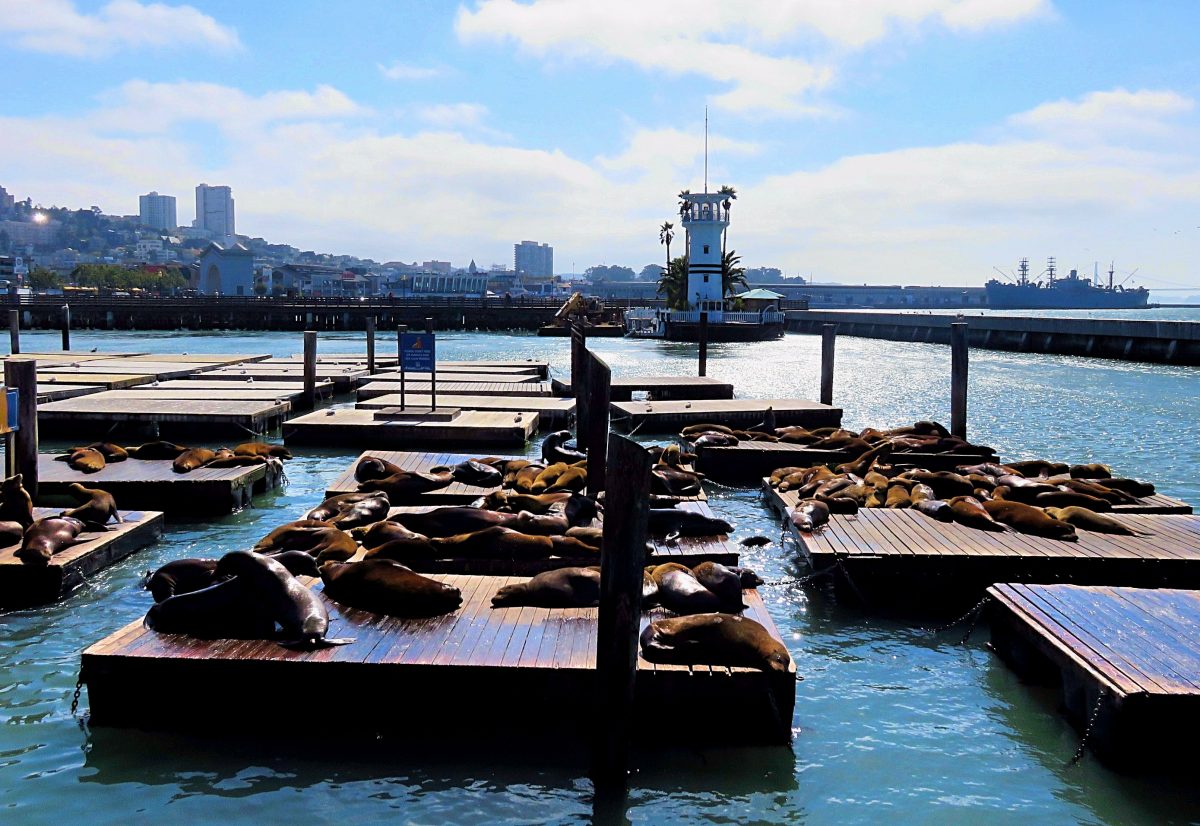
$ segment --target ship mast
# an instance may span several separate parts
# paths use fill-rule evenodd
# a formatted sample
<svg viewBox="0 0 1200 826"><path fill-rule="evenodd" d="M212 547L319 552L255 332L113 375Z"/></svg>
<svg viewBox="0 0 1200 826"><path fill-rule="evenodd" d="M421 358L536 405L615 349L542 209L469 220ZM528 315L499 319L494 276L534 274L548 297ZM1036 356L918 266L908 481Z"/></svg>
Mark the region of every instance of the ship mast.
<svg viewBox="0 0 1200 826"><path fill-rule="evenodd" d="M1114 289L1114 280L1115 262L1110 262L1110 268L1108 272L1108 290L1111 291Z"/></svg>
<svg viewBox="0 0 1200 826"><path fill-rule="evenodd" d="M1021 286L1025 286L1028 284L1029 262L1027 257L1020 258L1018 269L1018 282Z"/></svg>
<svg viewBox="0 0 1200 826"><path fill-rule="evenodd" d="M1054 256L1048 257L1047 270L1048 282L1051 286L1054 284L1056 271L1056 260Z"/></svg>

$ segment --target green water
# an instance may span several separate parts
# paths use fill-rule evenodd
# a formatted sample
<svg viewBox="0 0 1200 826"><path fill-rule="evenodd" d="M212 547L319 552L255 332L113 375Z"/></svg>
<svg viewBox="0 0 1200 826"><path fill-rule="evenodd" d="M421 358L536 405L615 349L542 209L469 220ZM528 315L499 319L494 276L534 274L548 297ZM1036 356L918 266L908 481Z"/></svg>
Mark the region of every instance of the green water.
<svg viewBox="0 0 1200 826"><path fill-rule="evenodd" d="M256 508L214 521L171 520L164 541L101 573L63 604L0 616L0 820L13 823L161 821L364 822L388 819L417 823L571 822L592 819L592 797L583 754L493 742L485 736L415 749L399 743L345 743L325 720L338 704L378 703L381 714L421 713L421 697L323 697L287 740L200 738L101 728L88 743L68 711L82 649L145 612L149 597L136 586L139 572L185 556L214 556L250 545L277 524L298 517L359 451L310 450L288 464L288 488L258 500ZM908 624L872 618L822 592L776 587L763 594L805 680L798 684L793 748L641 751L625 817L634 822L1181 823L1200 819L1194 786L1182 780L1131 778L1111 773L1091 758L1067 768L1079 738L1057 711L1054 692L1022 685L987 649L983 630L962 646L957 632L936 638ZM1150 477L1168 494L1200 503L1200 386L1196 369L972 351L969 434L1015 459L1045 455L1072 461L1107 460L1122 472ZM899 425L920 418L948 419L949 353L943 346L839 338L835 396L850 427ZM778 342L713 346L709 374L733 382L741 397L815 396L818 382L818 340L793 334ZM292 354L300 349L299 335L92 334L75 332L77 350ZM439 336L440 358L548 359L562 376L570 359L564 340L464 333ZM685 374L694 369L694 349L665 343L602 340L592 343L619 375ZM712 506L736 525L735 539L775 529L755 490L713 488ZM794 551L773 546L744 554L769 579L794 569ZM323 336L321 352L362 351L359 337ZM57 349L58 335L24 334L24 350ZM732 708L705 725L737 724Z"/></svg>

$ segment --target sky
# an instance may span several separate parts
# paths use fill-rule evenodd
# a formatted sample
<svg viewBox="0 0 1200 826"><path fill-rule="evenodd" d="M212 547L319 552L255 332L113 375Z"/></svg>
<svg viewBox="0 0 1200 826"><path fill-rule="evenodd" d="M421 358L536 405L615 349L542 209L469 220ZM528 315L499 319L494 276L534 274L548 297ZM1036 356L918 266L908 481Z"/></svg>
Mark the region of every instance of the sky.
<svg viewBox="0 0 1200 826"><path fill-rule="evenodd" d="M308 249L374 258L512 264L512 243L529 238L555 246L555 271L579 271L598 263L640 267L665 259L657 227L677 217L676 193L704 188L704 117L709 114L708 186L733 185L737 192L728 241L747 264L838 283L979 284L1028 255L1038 273L1048 256L1088 274L1114 261L1118 279L1157 288L1200 286L1200 52L1200 3L1049 0L474 0L461 4L420 0L325 2L0 0L0 186L35 203L135 214L139 193L176 194L181 224L193 218L195 184L230 185L236 202L238 232Z"/></svg>

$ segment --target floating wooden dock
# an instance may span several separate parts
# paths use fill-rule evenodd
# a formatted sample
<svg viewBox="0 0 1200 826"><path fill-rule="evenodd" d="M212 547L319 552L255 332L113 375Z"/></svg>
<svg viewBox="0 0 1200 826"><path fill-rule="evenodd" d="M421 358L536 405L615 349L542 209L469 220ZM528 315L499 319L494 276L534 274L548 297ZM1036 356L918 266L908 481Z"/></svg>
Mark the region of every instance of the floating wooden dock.
<svg viewBox="0 0 1200 826"><path fill-rule="evenodd" d="M459 384L522 384L539 383L539 378L533 373L456 372L452 373L439 374L439 388L443 382ZM400 372L379 372L363 379L360 383L373 382L394 382L398 384L402 378ZM405 374L405 382L415 384L428 384L431 380L431 373L410 371Z"/></svg>
<svg viewBox="0 0 1200 826"><path fill-rule="evenodd" d="M1196 764L1190 747L1200 733L1200 592L1187 590L1016 584L1008 583L989 587L992 649L1025 679L1059 684L1062 704L1070 720L1081 732L1089 729L1088 746L1102 759L1119 767L1142 771L1166 767L1189 770Z"/></svg>
<svg viewBox="0 0 1200 826"><path fill-rule="evenodd" d="M913 510L864 508L856 516L834 515L826 527L812 534L793 532L814 570L836 569L868 607L889 605L922 609L965 609L980 598L988 586L998 582L1061 583L1200 588L1200 517L1192 515L1155 515L1109 514L1123 524L1146 535L1118 536L1078 530L1078 542L1049 539L1013 532L990 532L937 521Z"/></svg>
<svg viewBox="0 0 1200 826"><path fill-rule="evenodd" d="M252 434L264 434L278 428L292 407L288 401L262 400L230 400L219 398L190 401L183 405L178 399L143 398L142 393L125 392L100 399L90 395L38 405L38 423L46 435L61 435L66 438L81 439L90 435L106 435L116 431L157 433L165 437L192 440L198 431L235 437L248 437Z"/></svg>
<svg viewBox="0 0 1200 826"><path fill-rule="evenodd" d="M673 400L722 399L733 399L733 385L710 377L682 376L654 376L634 377L613 377L610 386L610 400L615 401L630 401L634 392L646 392L650 399L657 401Z"/></svg>
<svg viewBox="0 0 1200 826"><path fill-rule="evenodd" d="M224 515L251 506L253 497L277 489L282 482L284 471L278 463L226 468L199 468L187 473L174 473L171 461L129 459L108 464L99 472L87 474L72 469L64 462L44 454L39 456L39 480L38 501L75 505L68 491L69 485L77 482L89 487L98 487L111 493L119 505L161 511L170 514L206 515Z"/></svg>
<svg viewBox="0 0 1200 826"><path fill-rule="evenodd" d="M245 381L251 378L255 381L285 381L301 383L305 380L303 366L271 366L270 361L218 369L206 372L200 375L203 380ZM323 382L333 382L335 394L346 393L353 389L358 380L368 375L365 369L318 364L315 373L316 380Z"/></svg>
<svg viewBox="0 0 1200 826"><path fill-rule="evenodd" d="M691 424L708 423L744 428L759 425L764 421L768 407L773 410L776 425L781 427L795 425L811 428L841 425L842 409L803 399L775 399L717 400L634 402L612 402L613 423L628 431L638 427L641 433L667 433Z"/></svg>
<svg viewBox="0 0 1200 826"><path fill-rule="evenodd" d="M201 640L180 635L161 635L143 628L141 617L83 651L81 677L87 684L92 724L163 729L229 727L267 729L276 721L289 728L311 711L314 697L345 696L347 691L358 697L421 697L419 714L381 713L378 703L342 703L337 711L338 731L410 733L423 726L477 728L484 719L488 728L522 734L544 727L566 737L587 736L593 716L580 710L596 707L597 609L490 608L490 599L502 586L523 581L520 577L433 575L437 579L462 589L464 605L454 613L422 620L393 618L347 608L323 596L331 617L330 636L354 638L352 644L313 651L294 651L265 640ZM795 695L794 673L771 677L757 669L653 664L639 657L636 694L638 721L631 727L657 746L693 730L706 743L789 743ZM737 721L728 725L666 727L655 723L666 708L681 719L710 719L714 708L728 710ZM747 614L778 639L779 634L759 595L746 590ZM260 702L246 702L249 696L270 697L271 713L263 715ZM664 614L657 611L642 618L643 625Z"/></svg>
<svg viewBox="0 0 1200 826"><path fill-rule="evenodd" d="M104 391L105 387L101 385L44 383L39 383L37 389L37 404L93 394Z"/></svg>
<svg viewBox="0 0 1200 826"><path fill-rule="evenodd" d="M552 397L550 382L501 382L479 383L438 380L436 389L440 399L442 395L489 396L498 396L509 397L515 396ZM357 393L357 400L363 401L384 395L399 394L401 384L397 373L394 380L390 377L384 378L384 374L378 374L360 382ZM410 381L405 382L405 394L429 395L431 391L431 383Z"/></svg>
<svg viewBox="0 0 1200 826"><path fill-rule="evenodd" d="M440 452L377 450L367 450L352 462L326 489L326 497L358 491L358 484L354 478L354 469L364 457L377 457L408 471L425 472L437 466L453 466L472 459L480 458L481 454L463 454ZM453 482L449 486L422 494L414 499L433 505L467 505L493 491L499 487L480 487ZM504 456L499 458L517 459L521 457Z"/></svg>
<svg viewBox="0 0 1200 826"><path fill-rule="evenodd" d="M37 375L39 385L83 385L98 386L102 389L123 389L151 383L156 380L154 375L146 373L78 372L55 372L39 369Z"/></svg>
<svg viewBox="0 0 1200 826"><path fill-rule="evenodd" d="M538 429L538 414L463 410L454 420L380 417L384 411L362 409L328 408L288 420L284 425L284 443L328 446L373 444L385 448L397 449L437 445L441 446L516 447L523 446Z"/></svg>
<svg viewBox="0 0 1200 826"><path fill-rule="evenodd" d="M126 390L154 394L160 398L262 398L279 398L294 402L303 395L303 384L292 381L254 381L236 382L225 380L208 381L199 378L166 381L133 387ZM328 381L316 381L315 388L318 398L331 398L334 392L334 384Z"/></svg>
<svg viewBox="0 0 1200 826"><path fill-rule="evenodd" d="M497 411L537 413L539 417L539 426L546 430L569 426L575 415L576 403L573 398L530 396L506 397L502 396L446 395L439 393L437 399L440 406L483 411ZM402 397L398 393L375 396L356 403L357 409L376 410L400 407ZM420 409L429 407L432 400L431 396L406 393L404 400L409 407Z"/></svg>
<svg viewBox="0 0 1200 826"><path fill-rule="evenodd" d="M474 372L478 369L490 370L496 368L517 368L534 371L541 379L545 380L549 378L549 362L531 360L518 360L504 361L476 360L436 362L439 370L447 370L464 369Z"/></svg>
<svg viewBox="0 0 1200 826"><path fill-rule="evenodd" d="M89 576L128 556L141 548L156 542L163 533L163 514L153 511L121 510L123 523L112 523L106 532L87 531L79 535L79 542L55 555L47 566L27 565L15 556L19 544L0 551L0 610L23 608L54 602L66 597ZM62 509L35 508L35 518L58 515Z"/></svg>
<svg viewBox="0 0 1200 826"><path fill-rule="evenodd" d="M796 443L759 441L743 441L734 446L722 447L702 445L694 449L697 469L708 477L724 481L755 482L778 468L791 466L808 467L819 465L833 465L851 461L860 454L852 451L816 450ZM898 465L910 465L931 470L951 470L956 466L997 460L993 457L961 454L896 453L888 461Z"/></svg>

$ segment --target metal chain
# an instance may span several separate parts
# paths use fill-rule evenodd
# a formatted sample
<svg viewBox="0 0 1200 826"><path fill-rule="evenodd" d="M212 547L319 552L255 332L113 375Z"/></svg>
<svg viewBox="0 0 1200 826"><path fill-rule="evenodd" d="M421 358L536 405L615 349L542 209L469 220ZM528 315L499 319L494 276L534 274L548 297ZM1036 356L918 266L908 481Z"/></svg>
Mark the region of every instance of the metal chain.
<svg viewBox="0 0 1200 826"><path fill-rule="evenodd" d="M759 587L769 587L783 585L802 585L822 577L830 575L837 570L837 566L833 565L826 568L803 576L795 577L786 577L781 579L763 582Z"/></svg>
<svg viewBox="0 0 1200 826"><path fill-rule="evenodd" d="M77 713L82 689L84 682L81 673L75 687L70 708L70 712L73 717L78 717Z"/></svg>
<svg viewBox="0 0 1200 826"><path fill-rule="evenodd" d="M1085 730L1075 753L1067 765L1072 766L1077 765L1083 757L1086 747L1094 728L1096 722L1100 714L1104 701L1107 697L1107 688L1101 687L1095 704L1090 715L1086 725Z"/></svg>
<svg viewBox="0 0 1200 826"><path fill-rule="evenodd" d="M990 596L985 594L974 606L961 616L954 620L946 624L935 627L922 627L921 630L935 636L953 628L970 619L972 621L967 633L968 638L970 633L974 628L978 616L984 606L991 600Z"/></svg>

